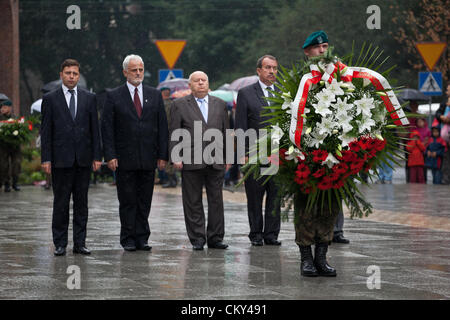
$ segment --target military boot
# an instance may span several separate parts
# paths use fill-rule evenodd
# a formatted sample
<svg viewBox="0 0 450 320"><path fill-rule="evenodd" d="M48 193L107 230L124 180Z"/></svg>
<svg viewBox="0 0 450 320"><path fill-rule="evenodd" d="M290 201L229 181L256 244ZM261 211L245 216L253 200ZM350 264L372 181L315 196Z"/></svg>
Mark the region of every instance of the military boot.
<svg viewBox="0 0 450 320"><path fill-rule="evenodd" d="M300 268L302 277L303 276L310 277L314 277L318 276L318 273L313 261L313 258L311 246L299 246L300 250L301 258L301 266Z"/></svg>
<svg viewBox="0 0 450 320"><path fill-rule="evenodd" d="M9 182L6 182L4 185L4 192L11 192L11 188Z"/></svg>
<svg viewBox="0 0 450 320"><path fill-rule="evenodd" d="M326 260L326 255L328 248L328 244L326 243L319 243L315 245L315 251L314 264L320 276L333 277L337 276L336 269L330 266Z"/></svg>

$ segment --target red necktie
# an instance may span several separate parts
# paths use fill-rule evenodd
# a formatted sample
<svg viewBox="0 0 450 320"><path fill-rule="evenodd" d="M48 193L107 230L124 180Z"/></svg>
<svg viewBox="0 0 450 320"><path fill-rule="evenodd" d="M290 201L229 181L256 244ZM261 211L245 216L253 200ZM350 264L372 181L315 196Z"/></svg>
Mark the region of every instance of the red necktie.
<svg viewBox="0 0 450 320"><path fill-rule="evenodd" d="M134 101L135 108L139 118L141 117L142 111L142 106L139 97L138 90L139 89L135 88Z"/></svg>

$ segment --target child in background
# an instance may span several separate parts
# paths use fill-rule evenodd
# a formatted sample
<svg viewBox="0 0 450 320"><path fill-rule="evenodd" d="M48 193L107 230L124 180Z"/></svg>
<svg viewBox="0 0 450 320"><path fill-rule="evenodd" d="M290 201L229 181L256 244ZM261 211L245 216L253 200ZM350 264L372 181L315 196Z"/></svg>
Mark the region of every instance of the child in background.
<svg viewBox="0 0 450 320"><path fill-rule="evenodd" d="M420 135L418 131L413 131L410 136L411 140L407 144L406 148L409 153L408 159L409 175L409 183L425 183L424 172L424 158L423 154L425 150L425 146L420 140Z"/></svg>
<svg viewBox="0 0 450 320"><path fill-rule="evenodd" d="M442 159L445 153L447 148L446 143L440 136L440 131L439 127L432 127L432 136L426 149L425 166L432 169L433 184L441 184L442 174L441 169Z"/></svg>
<svg viewBox="0 0 450 320"><path fill-rule="evenodd" d="M427 146L431 137L431 132L428 126L428 124L424 118L417 118L416 121L416 129L414 130L417 130L420 136L420 139L424 146ZM427 183L427 168L428 167L424 166L424 183Z"/></svg>

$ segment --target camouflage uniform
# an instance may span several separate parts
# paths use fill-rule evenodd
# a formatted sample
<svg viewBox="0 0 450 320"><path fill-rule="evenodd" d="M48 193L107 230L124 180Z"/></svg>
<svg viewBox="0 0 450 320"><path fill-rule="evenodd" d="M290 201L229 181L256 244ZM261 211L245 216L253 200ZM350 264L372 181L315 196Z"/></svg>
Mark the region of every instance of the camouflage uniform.
<svg viewBox="0 0 450 320"><path fill-rule="evenodd" d="M296 243L300 246L308 246L319 243L329 243L332 241L334 233L334 228L340 208L338 203L334 196L332 196L331 211L329 207L328 197L326 197L323 206L323 212L321 208L321 203L314 208L313 212L306 212L305 209L307 202L307 195L300 194L302 195L295 196L294 200L295 214L295 221L294 221L296 236Z"/></svg>
<svg viewBox="0 0 450 320"><path fill-rule="evenodd" d="M2 142L0 142L0 188L4 183L5 187L5 190L8 190L11 183L11 176L13 188L17 190L17 184L21 168L22 155L20 147ZM8 120L15 117L12 115L6 116L0 113L0 121Z"/></svg>

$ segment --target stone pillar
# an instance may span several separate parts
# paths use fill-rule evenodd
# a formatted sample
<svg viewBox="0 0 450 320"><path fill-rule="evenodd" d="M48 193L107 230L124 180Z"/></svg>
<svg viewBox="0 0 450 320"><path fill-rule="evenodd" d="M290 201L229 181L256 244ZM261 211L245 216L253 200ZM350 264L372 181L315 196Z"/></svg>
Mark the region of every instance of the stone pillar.
<svg viewBox="0 0 450 320"><path fill-rule="evenodd" d="M14 114L19 115L20 113L19 75L19 62L20 58L19 53L19 0L0 0L0 68L1 72L0 79L0 91L8 96L12 101L14 110Z"/></svg>

